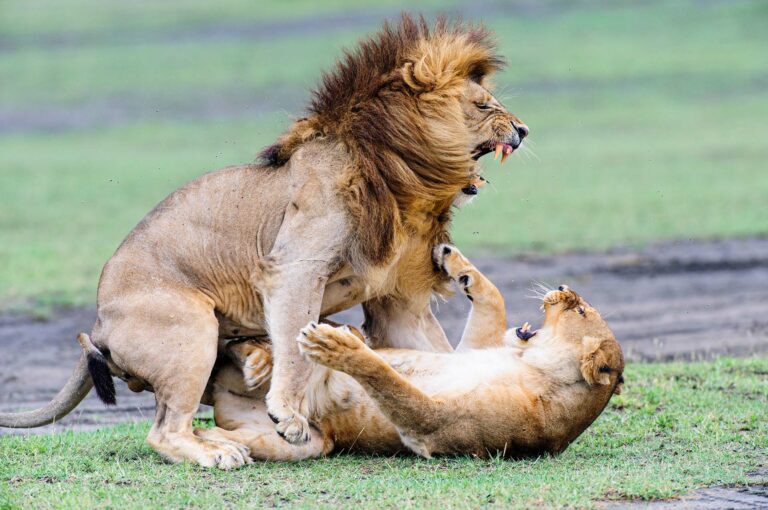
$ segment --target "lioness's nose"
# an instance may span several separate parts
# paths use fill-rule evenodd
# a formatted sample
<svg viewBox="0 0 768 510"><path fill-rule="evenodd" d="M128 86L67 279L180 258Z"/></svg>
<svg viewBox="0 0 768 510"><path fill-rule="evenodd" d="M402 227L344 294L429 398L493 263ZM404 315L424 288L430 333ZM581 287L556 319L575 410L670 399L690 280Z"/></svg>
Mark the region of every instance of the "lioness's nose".
<svg viewBox="0 0 768 510"><path fill-rule="evenodd" d="M521 141L529 134L529 129L525 124L519 123L520 124L516 123L513 122L513 126L518 134Z"/></svg>

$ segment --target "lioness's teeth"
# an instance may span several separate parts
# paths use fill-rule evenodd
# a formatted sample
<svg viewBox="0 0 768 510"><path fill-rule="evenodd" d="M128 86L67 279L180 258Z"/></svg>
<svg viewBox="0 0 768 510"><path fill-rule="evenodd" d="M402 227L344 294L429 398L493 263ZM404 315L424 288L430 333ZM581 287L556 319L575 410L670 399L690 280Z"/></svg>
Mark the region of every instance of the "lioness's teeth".
<svg viewBox="0 0 768 510"><path fill-rule="evenodd" d="M508 158L509 154L508 152L504 152L501 159L501 163L503 164L507 158Z"/></svg>
<svg viewBox="0 0 768 510"><path fill-rule="evenodd" d="M495 153L494 160L497 160L499 156L500 155L501 155L503 148L503 144L499 144L501 143L495 145Z"/></svg>

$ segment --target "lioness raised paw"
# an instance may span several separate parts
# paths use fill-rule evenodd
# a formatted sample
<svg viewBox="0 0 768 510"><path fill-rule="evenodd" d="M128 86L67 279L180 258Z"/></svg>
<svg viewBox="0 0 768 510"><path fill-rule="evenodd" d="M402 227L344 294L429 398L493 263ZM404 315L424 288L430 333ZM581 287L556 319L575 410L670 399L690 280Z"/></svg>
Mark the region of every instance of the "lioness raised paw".
<svg viewBox="0 0 768 510"><path fill-rule="evenodd" d="M300 352L310 360L336 370L346 371L354 365L356 358L368 348L361 339L347 326L335 327L325 324L317 324L313 322L302 329L297 339Z"/></svg>
<svg viewBox="0 0 768 510"><path fill-rule="evenodd" d="M473 290L477 282L481 280L479 272L466 257L465 258L456 247L448 244L440 244L433 249L433 260L438 267L460 286L464 293L470 301L474 301L476 296Z"/></svg>

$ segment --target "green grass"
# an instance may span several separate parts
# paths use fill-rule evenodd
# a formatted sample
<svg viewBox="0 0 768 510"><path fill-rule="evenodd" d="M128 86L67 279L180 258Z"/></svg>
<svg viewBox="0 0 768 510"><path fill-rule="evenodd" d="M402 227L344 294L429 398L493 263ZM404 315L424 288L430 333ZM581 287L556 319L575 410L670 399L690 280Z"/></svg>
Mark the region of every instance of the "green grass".
<svg viewBox="0 0 768 510"><path fill-rule="evenodd" d="M390 0L363 5L347 0L323 3L245 2L103 2L83 0L65 2L6 0L0 9L0 34L9 44L0 57L0 110L24 119L58 114L109 119L114 108L120 113L111 121L68 130L0 129L0 309L35 303L92 303L100 269L129 229L174 187L212 169L248 161L282 129L307 91L341 51L375 26L340 27L259 38L243 36L173 38L168 33L201 33L223 27L314 19L345 13L395 12L401 7L435 12L437 2L415 3ZM470 252L511 253L604 248L618 244L638 245L665 239L700 239L768 234L768 175L765 171L768 104L768 61L763 57L768 35L762 24L768 12L765 2L721 2L627 3L601 9L585 0L562 8L508 9L477 13L495 30L511 66L496 79L500 98L530 126L535 157L522 151L501 169L489 159L485 164L492 185L472 205L459 213L452 231L458 244ZM75 40L72 44L35 43L35 41Z"/></svg>
<svg viewBox="0 0 768 510"><path fill-rule="evenodd" d="M0 438L0 508L142 508L223 507L246 508L273 506L313 508L476 508L587 507L602 499L655 499L672 497L701 486L750 483L746 475L767 463L768 431L768 357L743 360L722 359L704 363L630 364L627 368L625 394L613 398L606 411L562 456L521 461L481 460L469 458L425 460L411 457L375 457L340 455L325 459L295 463L258 463L234 472L209 471L189 465L166 465L143 443L148 424L125 425L93 433L66 432L52 435Z"/></svg>

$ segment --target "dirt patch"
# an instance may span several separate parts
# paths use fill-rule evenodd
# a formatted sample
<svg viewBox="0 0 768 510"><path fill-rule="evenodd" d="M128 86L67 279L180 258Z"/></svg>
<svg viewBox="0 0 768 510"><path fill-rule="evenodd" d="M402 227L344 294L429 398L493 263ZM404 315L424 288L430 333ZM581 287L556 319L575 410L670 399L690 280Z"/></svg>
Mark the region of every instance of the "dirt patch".
<svg viewBox="0 0 768 510"><path fill-rule="evenodd" d="M751 510L768 508L768 486L764 485L736 488L724 488L720 487L701 489L693 492L679 499L672 500L641 502L622 502L608 505L601 507L607 510L699 510Z"/></svg>
<svg viewBox="0 0 768 510"><path fill-rule="evenodd" d="M601 504L599 508L606 510L722 510L743 510L764 509L768 508L768 485L762 484L756 484L743 487L715 487L699 489L691 492L679 498L659 501L622 501ZM768 474L768 469L762 469L758 472L753 473L747 477L756 480L764 479Z"/></svg>
<svg viewBox="0 0 768 510"><path fill-rule="evenodd" d="M659 244L641 250L619 249L597 254L570 254L552 257L520 257L508 259L475 257L474 262L506 295L509 324L515 325L527 320L536 325L540 318L539 301L530 297L533 282L540 282L551 287L563 283L573 286L607 317L630 360L706 359L720 354L741 355L768 351L768 238L711 242L682 242ZM58 310L49 320L42 321L21 315L0 315L0 411L34 408L46 402L61 388L75 364L80 352L74 336L81 331L89 331L96 316L93 308ZM154 403L151 393L133 394L118 382L118 407L106 409L92 394L69 416L56 425L34 430L40 432L66 428L89 429L117 422L144 419L152 415ZM437 306L438 315L452 342L457 342L461 334L469 302L458 296ZM360 309L354 309L335 316L337 320L357 324L363 321ZM14 433L7 429L0 429L0 434Z"/></svg>

